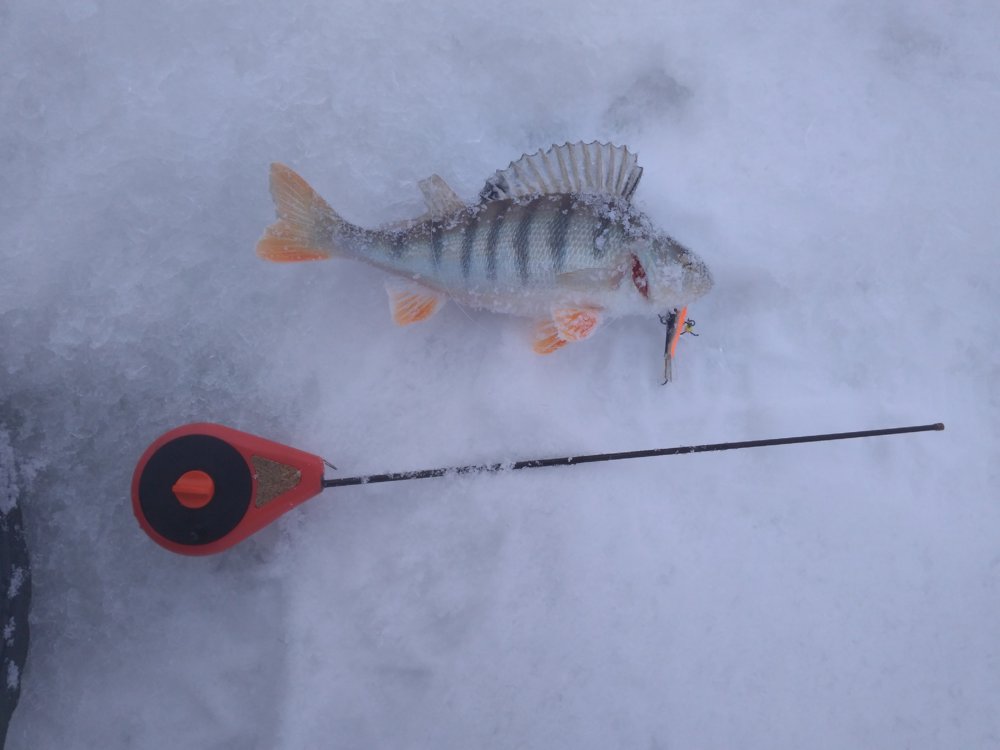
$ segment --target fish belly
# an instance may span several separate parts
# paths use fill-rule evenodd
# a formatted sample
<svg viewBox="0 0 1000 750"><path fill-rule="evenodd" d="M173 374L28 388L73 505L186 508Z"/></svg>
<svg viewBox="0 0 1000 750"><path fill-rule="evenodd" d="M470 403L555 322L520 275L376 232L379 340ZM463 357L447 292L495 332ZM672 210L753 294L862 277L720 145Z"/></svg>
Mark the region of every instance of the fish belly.
<svg viewBox="0 0 1000 750"><path fill-rule="evenodd" d="M620 266L624 232L608 211L576 196L564 194L539 197L526 202L501 200L481 204L447 218L424 222L404 232L386 234L380 239L377 250L369 255L370 262L444 292L463 305L525 316L545 315L556 305L588 304L606 307L620 291L600 284L589 290L586 285L561 283L567 273Z"/></svg>

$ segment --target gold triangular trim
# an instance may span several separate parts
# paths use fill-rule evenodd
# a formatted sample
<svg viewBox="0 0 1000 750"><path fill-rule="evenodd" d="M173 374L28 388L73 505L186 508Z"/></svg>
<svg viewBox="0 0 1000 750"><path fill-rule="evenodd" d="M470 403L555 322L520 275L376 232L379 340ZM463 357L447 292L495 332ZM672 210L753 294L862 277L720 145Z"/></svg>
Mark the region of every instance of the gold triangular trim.
<svg viewBox="0 0 1000 750"><path fill-rule="evenodd" d="M299 469L276 461L254 455L251 460L257 481L256 507L261 508L279 496L293 489L300 483L302 475Z"/></svg>

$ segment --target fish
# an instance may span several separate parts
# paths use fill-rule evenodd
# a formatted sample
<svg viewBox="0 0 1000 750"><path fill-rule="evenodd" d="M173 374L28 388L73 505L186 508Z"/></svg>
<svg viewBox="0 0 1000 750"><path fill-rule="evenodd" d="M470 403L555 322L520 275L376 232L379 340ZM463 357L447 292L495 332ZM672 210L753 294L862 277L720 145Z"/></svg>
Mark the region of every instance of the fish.
<svg viewBox="0 0 1000 750"><path fill-rule="evenodd" d="M535 321L533 350L547 355L571 343L587 340L609 320L624 316L656 313L668 325L665 377L690 303L709 292L714 281L704 260L651 222L631 201L643 173L636 155L625 146L594 142L567 143L524 155L488 179L476 202L466 203L436 174L417 183L427 205L427 212L416 219L368 230L344 220L292 169L280 163L271 164L270 185L278 220L269 226L255 248L260 257L280 264L340 257L362 261L386 271L391 316L397 324L408 325L429 319L450 299L463 306L526 317Z"/></svg>

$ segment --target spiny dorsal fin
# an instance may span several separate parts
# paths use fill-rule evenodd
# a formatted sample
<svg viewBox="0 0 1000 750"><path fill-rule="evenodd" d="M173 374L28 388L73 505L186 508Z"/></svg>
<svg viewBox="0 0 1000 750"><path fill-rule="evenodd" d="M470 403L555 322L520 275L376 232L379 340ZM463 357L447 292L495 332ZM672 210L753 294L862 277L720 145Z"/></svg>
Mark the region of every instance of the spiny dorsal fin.
<svg viewBox="0 0 1000 750"><path fill-rule="evenodd" d="M440 176L433 174L429 178L419 181L418 185L422 193L428 208L427 218L438 219L448 217L465 208L465 204Z"/></svg>
<svg viewBox="0 0 1000 750"><path fill-rule="evenodd" d="M627 147L594 141L588 144L582 142L552 146L547 150L525 155L488 179L480 195L483 201L524 198L533 196L564 193L579 194L597 194L629 200L637 187L642 174L642 168L637 165L637 156L629 151Z"/></svg>

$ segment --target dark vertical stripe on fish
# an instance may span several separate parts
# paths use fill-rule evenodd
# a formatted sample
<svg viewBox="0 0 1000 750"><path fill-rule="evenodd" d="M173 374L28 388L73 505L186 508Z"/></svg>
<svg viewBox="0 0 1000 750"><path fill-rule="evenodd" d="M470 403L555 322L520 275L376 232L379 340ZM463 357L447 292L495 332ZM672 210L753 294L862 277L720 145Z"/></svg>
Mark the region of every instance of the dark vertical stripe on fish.
<svg viewBox="0 0 1000 750"><path fill-rule="evenodd" d="M473 248L480 224L479 217L474 214L468 216L463 228L463 235L461 253L461 267L463 278L468 279L470 275L472 254Z"/></svg>
<svg viewBox="0 0 1000 750"><path fill-rule="evenodd" d="M537 210L542 199L537 199L522 207L521 215L514 234L513 243L518 270L522 284L527 284L530 275L529 264L529 245L530 231L534 215Z"/></svg>
<svg viewBox="0 0 1000 750"><path fill-rule="evenodd" d="M558 204L556 218L551 227L548 239L548 245L554 271L559 274L564 267L566 251L566 241L575 203L573 196L569 194L563 194Z"/></svg>
<svg viewBox="0 0 1000 750"><path fill-rule="evenodd" d="M500 232L503 226L506 214L513 202L508 201L494 201L487 209L481 220L485 223L489 223L489 230L485 248L487 277L491 280L496 280L496 253Z"/></svg>
<svg viewBox="0 0 1000 750"><path fill-rule="evenodd" d="M440 267L442 253L444 240L443 231L444 227L442 222L434 222L431 226L431 250L433 267L436 269Z"/></svg>
<svg viewBox="0 0 1000 750"><path fill-rule="evenodd" d="M389 238L390 248L390 253L393 258L399 258L402 256L407 245L408 237L406 232L398 231L391 232Z"/></svg>
<svg viewBox="0 0 1000 750"><path fill-rule="evenodd" d="M601 258L607 250L607 238L606 233L612 223L612 219L610 215L611 205L603 204L600 208L600 219L595 227L593 235L593 254L595 258Z"/></svg>

